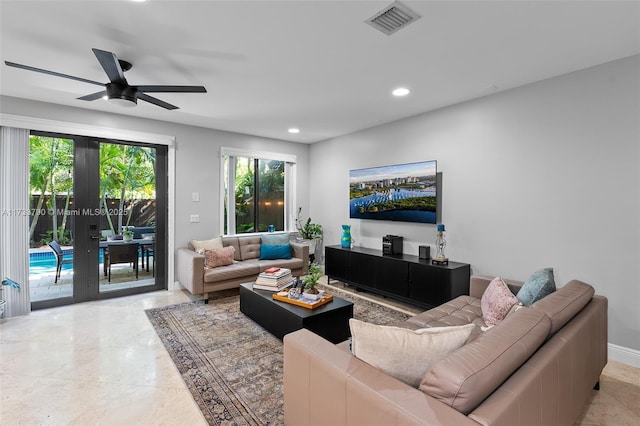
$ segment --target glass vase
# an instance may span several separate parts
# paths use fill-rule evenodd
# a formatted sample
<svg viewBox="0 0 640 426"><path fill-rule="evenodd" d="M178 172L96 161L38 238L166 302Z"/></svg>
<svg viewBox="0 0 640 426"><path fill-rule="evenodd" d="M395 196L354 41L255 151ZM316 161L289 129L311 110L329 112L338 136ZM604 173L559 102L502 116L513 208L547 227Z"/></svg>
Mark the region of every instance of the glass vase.
<svg viewBox="0 0 640 426"><path fill-rule="evenodd" d="M351 246L352 239L351 238L351 225L342 225L342 227L341 246L344 248L350 248Z"/></svg>

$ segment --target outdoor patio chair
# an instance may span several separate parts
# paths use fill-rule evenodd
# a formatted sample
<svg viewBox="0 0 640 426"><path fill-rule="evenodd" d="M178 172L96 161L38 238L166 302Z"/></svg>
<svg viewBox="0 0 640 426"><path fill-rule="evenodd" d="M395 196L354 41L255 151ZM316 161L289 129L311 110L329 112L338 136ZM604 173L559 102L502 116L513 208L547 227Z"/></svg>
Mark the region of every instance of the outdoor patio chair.
<svg viewBox="0 0 640 426"><path fill-rule="evenodd" d="M108 271L108 282L111 282L111 267L113 264L124 263L131 263L136 273L136 280L138 279L139 265L138 259L139 243L128 243L126 244L108 244L107 249L104 255L104 264Z"/></svg>
<svg viewBox="0 0 640 426"><path fill-rule="evenodd" d="M73 257L64 257L64 254L59 244L55 241L51 241L48 245L53 251L56 258L56 273L54 283L57 283L58 279L60 278L62 266L65 264L73 264Z"/></svg>

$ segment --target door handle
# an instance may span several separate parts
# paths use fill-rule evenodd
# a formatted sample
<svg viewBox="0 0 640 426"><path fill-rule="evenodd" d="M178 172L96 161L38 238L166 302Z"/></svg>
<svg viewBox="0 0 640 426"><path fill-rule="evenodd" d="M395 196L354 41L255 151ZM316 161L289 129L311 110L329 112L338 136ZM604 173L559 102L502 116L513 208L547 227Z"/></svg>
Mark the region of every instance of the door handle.
<svg viewBox="0 0 640 426"><path fill-rule="evenodd" d="M91 235L90 238L94 240L98 240L100 239L100 235Z"/></svg>

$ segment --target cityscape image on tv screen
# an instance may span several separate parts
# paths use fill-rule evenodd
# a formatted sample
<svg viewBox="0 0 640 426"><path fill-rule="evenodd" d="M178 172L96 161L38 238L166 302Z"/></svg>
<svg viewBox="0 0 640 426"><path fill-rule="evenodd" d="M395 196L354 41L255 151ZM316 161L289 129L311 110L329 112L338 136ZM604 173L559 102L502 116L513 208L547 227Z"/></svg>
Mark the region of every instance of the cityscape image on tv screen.
<svg viewBox="0 0 640 426"><path fill-rule="evenodd" d="M386 220L429 223L436 224L436 206L437 194L436 185L437 161L429 161L352 170L349 174L350 182L350 218Z"/></svg>

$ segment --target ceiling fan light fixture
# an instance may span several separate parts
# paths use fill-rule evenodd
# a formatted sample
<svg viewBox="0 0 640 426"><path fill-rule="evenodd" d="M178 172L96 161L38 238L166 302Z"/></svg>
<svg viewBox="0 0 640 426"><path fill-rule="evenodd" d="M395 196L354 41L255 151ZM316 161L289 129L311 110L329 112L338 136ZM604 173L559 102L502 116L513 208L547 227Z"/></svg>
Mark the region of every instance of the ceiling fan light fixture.
<svg viewBox="0 0 640 426"><path fill-rule="evenodd" d="M137 88L130 86L126 86L114 83L106 84L107 93L107 97L110 102L116 105L124 107L135 107L137 104Z"/></svg>

